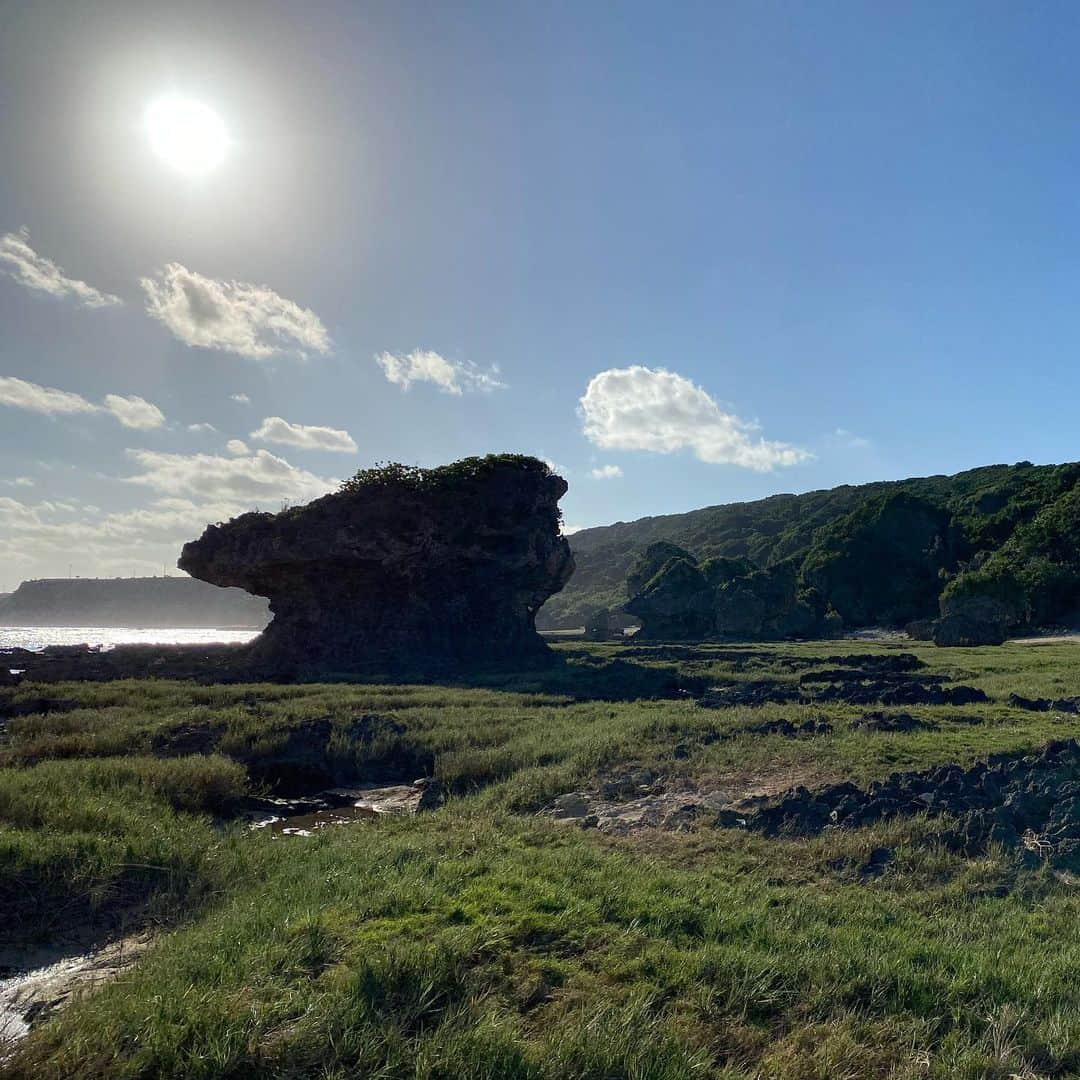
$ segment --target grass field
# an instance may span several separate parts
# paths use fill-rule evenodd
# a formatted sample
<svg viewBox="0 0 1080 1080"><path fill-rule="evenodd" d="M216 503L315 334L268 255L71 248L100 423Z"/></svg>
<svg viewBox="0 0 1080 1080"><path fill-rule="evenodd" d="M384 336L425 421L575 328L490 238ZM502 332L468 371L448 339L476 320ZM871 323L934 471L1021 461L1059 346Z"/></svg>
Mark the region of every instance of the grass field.
<svg viewBox="0 0 1080 1080"><path fill-rule="evenodd" d="M975 759L1080 734L1080 716L1011 709L1008 694L1056 698L1080 693L1080 647L1071 643L949 650L907 645L934 670L986 691L990 704L905 707L934 728L899 734L855 729L861 706L785 704L705 710L684 689L767 677L790 682L837 652L896 652L885 646L832 642L649 655L628 645L559 644L560 669L472 686L315 684L201 687L167 681L27 686L0 692L0 713L10 714L0 750L0 942L8 947L82 931L102 940L150 927L158 941L128 974L38 1027L0 1069L9 1077L625 1078L1060 1077L1080 1075L1080 886L1030 853L998 849L967 858L939 842L942 818L910 816L866 828L775 839L705 823L680 833L650 828L615 837L537 814L557 796L633 769L747 793L850 779L861 785L899 770ZM273 837L234 820L238 799L269 777L313 724L322 724L317 767L361 781L435 776L449 796L438 811L325 830L311 838ZM807 739L746 731L763 721L828 719L833 733ZM880 847L893 853L883 873L869 878L853 870Z"/></svg>

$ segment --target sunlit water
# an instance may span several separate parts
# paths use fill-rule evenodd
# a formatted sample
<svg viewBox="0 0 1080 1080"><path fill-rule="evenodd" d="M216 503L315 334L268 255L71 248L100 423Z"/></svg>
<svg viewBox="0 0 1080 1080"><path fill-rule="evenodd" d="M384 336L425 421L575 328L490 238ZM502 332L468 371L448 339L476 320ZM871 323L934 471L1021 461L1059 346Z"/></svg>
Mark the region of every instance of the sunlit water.
<svg viewBox="0 0 1080 1080"><path fill-rule="evenodd" d="M252 629L175 628L76 627L36 627L32 626L0 627L0 648L16 647L39 652L49 645L66 645L85 644L101 646L106 649L123 644L173 644L244 643L253 639L260 631Z"/></svg>

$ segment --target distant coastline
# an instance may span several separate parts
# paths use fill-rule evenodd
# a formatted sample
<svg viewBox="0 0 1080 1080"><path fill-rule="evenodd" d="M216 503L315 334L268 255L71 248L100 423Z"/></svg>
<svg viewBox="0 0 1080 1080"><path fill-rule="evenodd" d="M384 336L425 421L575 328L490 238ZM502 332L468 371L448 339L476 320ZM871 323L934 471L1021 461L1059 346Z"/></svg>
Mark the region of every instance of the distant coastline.
<svg viewBox="0 0 1080 1080"><path fill-rule="evenodd" d="M162 577L158 578L96 578L42 579L24 582L13 593L0 595L0 626L21 627L118 627L142 629L180 628L193 629L206 628L248 630L261 630L270 619L266 599L252 596L239 589L221 588L187 577Z"/></svg>

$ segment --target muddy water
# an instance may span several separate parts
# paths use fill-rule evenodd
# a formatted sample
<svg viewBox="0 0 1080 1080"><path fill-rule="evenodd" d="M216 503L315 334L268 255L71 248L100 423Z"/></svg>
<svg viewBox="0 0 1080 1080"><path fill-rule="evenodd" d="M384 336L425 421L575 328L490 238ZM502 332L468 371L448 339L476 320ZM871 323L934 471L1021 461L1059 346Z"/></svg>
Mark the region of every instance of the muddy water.
<svg viewBox="0 0 1080 1080"><path fill-rule="evenodd" d="M4 1056L4 1049L25 1036L33 1025L49 1016L83 994L90 993L131 966L150 944L149 936L133 936L92 951L65 954L60 949L43 949L32 953L20 952L0 953L0 971L13 972L0 979L0 1062Z"/></svg>
<svg viewBox="0 0 1080 1080"><path fill-rule="evenodd" d="M330 789L307 800L265 800L265 811L252 813L251 828L268 830L275 835L310 836L323 828L373 820L386 815L415 814L423 788L416 785L396 785Z"/></svg>
<svg viewBox="0 0 1080 1080"><path fill-rule="evenodd" d="M330 825L350 825L358 821L369 821L379 816L378 811L368 807L358 805L295 814L286 818L269 818L253 823L252 828L269 828L274 835L289 836L309 836Z"/></svg>

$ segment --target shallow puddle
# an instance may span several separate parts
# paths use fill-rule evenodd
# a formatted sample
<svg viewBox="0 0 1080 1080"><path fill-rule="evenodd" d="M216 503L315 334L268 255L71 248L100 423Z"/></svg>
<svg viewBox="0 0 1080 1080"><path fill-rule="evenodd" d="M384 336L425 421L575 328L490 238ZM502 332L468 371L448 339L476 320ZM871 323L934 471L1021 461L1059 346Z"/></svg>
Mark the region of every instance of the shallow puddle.
<svg viewBox="0 0 1080 1080"><path fill-rule="evenodd" d="M260 823L254 827L268 827L272 833L285 835L310 836L320 829L330 826L348 824L379 817L378 812L364 805L322 810L311 813L284 818L276 818Z"/></svg>
<svg viewBox="0 0 1080 1080"><path fill-rule="evenodd" d="M297 801L281 800L266 800L267 808L265 813L253 814L251 828L256 829L268 829L275 835L309 836L326 827L368 821L387 815L415 814L423 789L415 785L397 785L330 789L306 800Z"/></svg>

